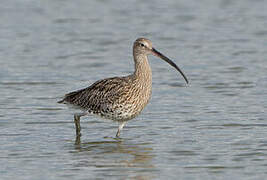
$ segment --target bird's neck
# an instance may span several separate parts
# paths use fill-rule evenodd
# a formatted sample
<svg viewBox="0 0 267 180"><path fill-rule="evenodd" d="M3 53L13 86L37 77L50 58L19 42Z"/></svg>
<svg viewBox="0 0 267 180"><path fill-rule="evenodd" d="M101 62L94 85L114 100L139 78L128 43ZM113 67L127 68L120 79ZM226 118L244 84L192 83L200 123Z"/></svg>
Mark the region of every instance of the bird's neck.
<svg viewBox="0 0 267 180"><path fill-rule="evenodd" d="M132 82L133 88L132 88L134 91L136 97L140 99L140 108L143 109L148 102L151 96L152 90L152 72L150 66L148 62L148 59L146 55L137 55L139 56L134 56L135 64L135 71L133 75L133 84Z"/></svg>
<svg viewBox="0 0 267 180"><path fill-rule="evenodd" d="M149 64L147 55L136 55L135 57L134 55L135 65L135 70L134 74L135 78L142 82L148 84L146 85L151 85L152 81L152 73L151 68Z"/></svg>

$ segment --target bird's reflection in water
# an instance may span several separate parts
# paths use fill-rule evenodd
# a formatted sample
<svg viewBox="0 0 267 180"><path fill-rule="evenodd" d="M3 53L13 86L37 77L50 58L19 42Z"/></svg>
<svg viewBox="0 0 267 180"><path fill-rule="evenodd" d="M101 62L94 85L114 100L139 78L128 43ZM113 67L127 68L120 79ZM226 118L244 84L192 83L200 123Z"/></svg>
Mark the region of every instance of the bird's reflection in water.
<svg viewBox="0 0 267 180"><path fill-rule="evenodd" d="M86 142L76 141L75 146L74 144L75 150L71 152L75 155L75 162L74 166L77 168L94 167L95 171L97 171L98 175L105 177L111 174L121 176L130 177L134 179L152 179L156 177L153 174L157 171L155 167L152 162L154 156L152 152L153 150L150 143L138 142L133 139L106 138L102 141Z"/></svg>

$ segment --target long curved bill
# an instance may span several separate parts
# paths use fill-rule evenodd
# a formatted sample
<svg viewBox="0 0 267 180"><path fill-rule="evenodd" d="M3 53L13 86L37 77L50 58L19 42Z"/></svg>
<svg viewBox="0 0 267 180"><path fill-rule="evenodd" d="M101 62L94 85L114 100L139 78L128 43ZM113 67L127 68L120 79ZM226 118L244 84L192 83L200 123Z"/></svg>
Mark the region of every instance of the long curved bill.
<svg viewBox="0 0 267 180"><path fill-rule="evenodd" d="M171 60L162 54L158 51L156 49L152 48L152 51L151 49L152 54L158 57L159 57L168 63L172 66L182 75L188 85L189 82L188 79L186 77L179 67Z"/></svg>

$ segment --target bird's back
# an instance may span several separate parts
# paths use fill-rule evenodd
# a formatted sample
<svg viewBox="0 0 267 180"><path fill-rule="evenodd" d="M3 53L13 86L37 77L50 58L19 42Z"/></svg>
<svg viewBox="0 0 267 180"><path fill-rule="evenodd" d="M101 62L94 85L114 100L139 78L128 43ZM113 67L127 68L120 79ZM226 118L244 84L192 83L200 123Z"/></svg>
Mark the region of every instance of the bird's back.
<svg viewBox="0 0 267 180"><path fill-rule="evenodd" d="M63 100L59 101L58 103L70 104L80 108L90 113L99 115L106 118L121 121L127 120L131 119L139 114L148 102L150 95L151 89L148 91L147 87L144 88L139 86L138 82L132 75L124 77L116 77L100 80L88 87L83 89L66 94Z"/></svg>

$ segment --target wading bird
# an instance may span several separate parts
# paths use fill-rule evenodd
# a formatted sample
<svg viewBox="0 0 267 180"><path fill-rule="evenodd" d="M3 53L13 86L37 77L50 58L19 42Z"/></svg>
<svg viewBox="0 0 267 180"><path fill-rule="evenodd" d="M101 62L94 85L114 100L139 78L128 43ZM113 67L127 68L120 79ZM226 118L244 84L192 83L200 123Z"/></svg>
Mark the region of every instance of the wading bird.
<svg viewBox="0 0 267 180"><path fill-rule="evenodd" d="M175 63L151 46L152 44L150 40L143 38L139 38L134 42L133 49L133 54L135 66L135 70L134 73L127 76L109 78L97 81L90 86L86 88L66 94L64 98L57 103L69 104L80 108L83 112L74 114L74 120L76 128L76 137L81 137L80 117L91 114L95 114L105 118L110 119L119 123L119 126L115 137L120 137L120 133L127 121L132 119L140 113L148 103L151 96L152 82L152 72L148 60L148 55L152 54L162 59L179 71L187 83L189 83L185 75Z"/></svg>

